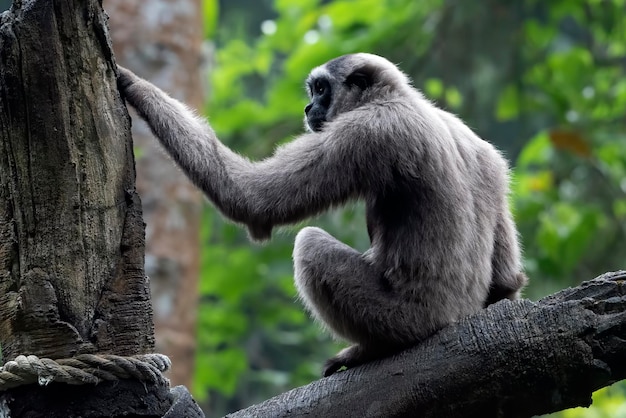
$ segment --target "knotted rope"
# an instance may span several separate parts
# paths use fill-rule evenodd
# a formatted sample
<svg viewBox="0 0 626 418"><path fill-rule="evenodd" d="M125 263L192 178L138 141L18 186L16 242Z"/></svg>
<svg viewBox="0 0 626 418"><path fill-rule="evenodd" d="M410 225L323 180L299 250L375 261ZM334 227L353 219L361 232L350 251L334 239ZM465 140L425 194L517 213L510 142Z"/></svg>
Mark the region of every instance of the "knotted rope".
<svg viewBox="0 0 626 418"><path fill-rule="evenodd" d="M27 356L21 355L0 367L0 391L26 384L37 383L44 386L54 381L73 385L90 384L96 384L102 381L108 381L124 379L135 379L152 383L163 383L168 380L161 374L170 368L171 362L167 356L159 354L146 354L126 357L108 354L82 354L71 358L53 360L32 355Z"/></svg>

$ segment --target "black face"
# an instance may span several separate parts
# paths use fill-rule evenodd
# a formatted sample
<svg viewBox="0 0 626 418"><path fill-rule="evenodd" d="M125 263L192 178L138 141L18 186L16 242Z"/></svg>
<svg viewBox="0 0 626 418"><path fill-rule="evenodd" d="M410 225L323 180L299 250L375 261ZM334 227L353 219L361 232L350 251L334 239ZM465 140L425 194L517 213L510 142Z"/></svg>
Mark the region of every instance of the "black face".
<svg viewBox="0 0 626 418"><path fill-rule="evenodd" d="M311 130L315 132L319 132L325 122L332 99L331 85L327 78L320 77L318 78L312 78L307 81L307 86L309 90L309 94L311 98L311 102L305 107L305 111L307 122Z"/></svg>

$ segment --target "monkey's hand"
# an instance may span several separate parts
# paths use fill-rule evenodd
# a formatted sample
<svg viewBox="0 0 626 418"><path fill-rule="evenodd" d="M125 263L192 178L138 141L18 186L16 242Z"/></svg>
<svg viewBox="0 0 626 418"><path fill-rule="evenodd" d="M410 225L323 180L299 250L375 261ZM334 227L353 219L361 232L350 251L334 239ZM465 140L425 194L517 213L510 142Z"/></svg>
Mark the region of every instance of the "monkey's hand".
<svg viewBox="0 0 626 418"><path fill-rule="evenodd" d="M249 234L252 239L256 241L268 241L271 237L273 226L270 224L257 224L251 223L247 225Z"/></svg>
<svg viewBox="0 0 626 418"><path fill-rule="evenodd" d="M122 96L126 98L129 92L129 88L138 81L141 79L131 71L119 65L117 67L118 71L117 82L118 89Z"/></svg>

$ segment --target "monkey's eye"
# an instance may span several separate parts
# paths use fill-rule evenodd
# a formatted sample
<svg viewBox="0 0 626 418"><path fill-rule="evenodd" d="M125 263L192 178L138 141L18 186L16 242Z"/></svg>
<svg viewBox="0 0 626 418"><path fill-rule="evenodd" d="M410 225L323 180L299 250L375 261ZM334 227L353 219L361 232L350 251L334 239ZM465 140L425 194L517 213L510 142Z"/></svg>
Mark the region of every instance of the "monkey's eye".
<svg viewBox="0 0 626 418"><path fill-rule="evenodd" d="M319 95L323 95L325 91L325 86L322 82L318 81L317 80L314 84L314 90L315 94Z"/></svg>

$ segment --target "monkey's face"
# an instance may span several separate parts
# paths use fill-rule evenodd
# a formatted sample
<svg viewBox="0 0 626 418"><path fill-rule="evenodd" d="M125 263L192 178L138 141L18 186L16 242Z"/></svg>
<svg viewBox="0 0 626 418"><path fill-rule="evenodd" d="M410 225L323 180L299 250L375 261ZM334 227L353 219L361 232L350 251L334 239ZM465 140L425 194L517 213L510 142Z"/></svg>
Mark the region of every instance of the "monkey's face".
<svg viewBox="0 0 626 418"><path fill-rule="evenodd" d="M306 125L311 131L316 132L321 131L323 125L327 120L333 97L333 90L330 79L321 75L316 77L310 76L307 81L307 88L310 99L310 103L305 108L305 115Z"/></svg>
<svg viewBox="0 0 626 418"><path fill-rule="evenodd" d="M352 54L343 56L330 61L323 65L312 70L306 82L307 92L311 101L305 108L305 124L308 129L314 132L318 132L322 130L326 122L330 122L339 114L352 110L368 101L369 91L374 85L376 81L375 73L379 68L363 62L363 54Z"/></svg>
<svg viewBox="0 0 626 418"><path fill-rule="evenodd" d="M306 81L306 88L311 102L305 107L305 127L313 132L323 131L325 123L330 122L338 115L355 109L374 100L381 100L408 85L408 80L392 63L381 57L375 55L359 53L341 56L313 69Z"/></svg>

